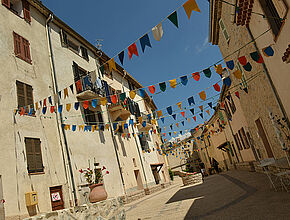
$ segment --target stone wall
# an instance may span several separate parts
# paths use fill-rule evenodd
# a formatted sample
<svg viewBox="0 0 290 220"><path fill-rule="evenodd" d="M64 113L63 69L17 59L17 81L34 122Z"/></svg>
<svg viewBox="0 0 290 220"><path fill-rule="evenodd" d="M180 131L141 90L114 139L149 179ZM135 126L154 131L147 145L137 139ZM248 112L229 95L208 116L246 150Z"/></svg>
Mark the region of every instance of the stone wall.
<svg viewBox="0 0 290 220"><path fill-rule="evenodd" d="M182 179L184 186L191 185L199 183L202 183L203 182L202 175L203 174L197 173L199 174L189 175L183 176Z"/></svg>
<svg viewBox="0 0 290 220"><path fill-rule="evenodd" d="M92 204L87 204L80 206L72 208L55 211L28 218L24 220L54 220L67 219L84 220L82 219L91 220L105 220L109 219L120 220L126 219L123 200L120 196L119 198L114 198Z"/></svg>

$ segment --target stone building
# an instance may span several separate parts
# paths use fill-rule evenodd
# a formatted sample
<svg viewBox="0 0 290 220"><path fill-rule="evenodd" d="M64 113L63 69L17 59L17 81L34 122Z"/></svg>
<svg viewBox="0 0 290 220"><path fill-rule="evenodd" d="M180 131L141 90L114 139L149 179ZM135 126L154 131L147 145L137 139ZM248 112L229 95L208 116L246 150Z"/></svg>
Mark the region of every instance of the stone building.
<svg viewBox="0 0 290 220"><path fill-rule="evenodd" d="M131 112L120 102L114 104L109 102L103 106L100 102L101 97L109 97L115 94L125 93L127 99L129 91L143 87L131 75L118 65L116 69L111 71L102 69L102 64L111 58L91 44L57 17L38 0L3 0L0 6L1 32L0 45L1 51L7 51L0 56L0 63L2 67L2 78L0 102L2 107L0 115L2 126L0 137L1 148L0 161L0 219L16 219L35 214L74 206L87 203L88 187L79 169L93 168L94 163L104 166L111 173L105 176L103 181L109 197L126 196L135 191L141 190L169 181L168 172L163 156L159 154L157 150L162 144L159 134L151 131L156 131L157 124L149 123L144 127L138 122L139 116L135 112ZM138 95L130 102L138 104L140 116L144 116L144 120L148 120L147 115L152 114L157 108L147 94L144 100ZM39 204L32 206L27 206L26 193L37 194ZM124 126L131 118L136 125L123 130ZM113 129L116 123L120 124L119 129ZM83 107L88 100L88 107ZM91 132L84 130L94 128ZM82 90L78 88L80 81ZM90 102L97 99L97 103ZM58 195L56 200L53 195Z"/></svg>

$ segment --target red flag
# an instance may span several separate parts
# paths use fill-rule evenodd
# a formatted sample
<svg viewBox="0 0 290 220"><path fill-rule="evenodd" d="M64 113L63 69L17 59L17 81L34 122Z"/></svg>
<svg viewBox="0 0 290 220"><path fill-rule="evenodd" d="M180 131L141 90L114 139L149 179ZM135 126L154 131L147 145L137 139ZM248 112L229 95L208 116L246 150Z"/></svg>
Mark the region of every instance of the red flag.
<svg viewBox="0 0 290 220"><path fill-rule="evenodd" d="M185 119L185 112L181 112L182 115Z"/></svg>
<svg viewBox="0 0 290 220"><path fill-rule="evenodd" d="M220 92L221 89L218 83L217 82L214 86L213 84L214 89L218 92Z"/></svg>
<svg viewBox="0 0 290 220"><path fill-rule="evenodd" d="M193 118L196 122L196 116L195 116Z"/></svg>
<svg viewBox="0 0 290 220"><path fill-rule="evenodd" d="M245 56L241 56L243 57L239 57L238 60L239 61L242 66L243 64L243 66L247 64L247 60Z"/></svg>
<svg viewBox="0 0 290 220"><path fill-rule="evenodd" d="M55 110L55 106L51 106L50 110L52 114Z"/></svg>
<svg viewBox="0 0 290 220"><path fill-rule="evenodd" d="M196 79L194 80L199 81L200 77L200 76L199 72L194 72L196 73L192 73L193 79Z"/></svg>
<svg viewBox="0 0 290 220"><path fill-rule="evenodd" d="M112 103L115 104L117 103L117 95L112 95L111 98Z"/></svg>
<svg viewBox="0 0 290 220"><path fill-rule="evenodd" d="M81 79L80 81L79 79L76 83L77 92L82 91Z"/></svg>
<svg viewBox="0 0 290 220"><path fill-rule="evenodd" d="M43 107L47 107L46 101L46 97L43 101Z"/></svg>
<svg viewBox="0 0 290 220"><path fill-rule="evenodd" d="M239 92L237 91L236 90L235 94L240 100Z"/></svg>
<svg viewBox="0 0 290 220"><path fill-rule="evenodd" d="M163 133L164 138L165 137L165 133Z"/></svg>
<svg viewBox="0 0 290 220"><path fill-rule="evenodd" d="M134 42L133 44L128 47L129 59L130 61L134 53L136 56L139 56L136 45Z"/></svg>
<svg viewBox="0 0 290 220"><path fill-rule="evenodd" d="M225 108L223 107L225 107L223 102L221 102L221 107Z"/></svg>
<svg viewBox="0 0 290 220"><path fill-rule="evenodd" d="M84 101L83 104L83 108L86 109L89 107L89 101Z"/></svg>
<svg viewBox="0 0 290 220"><path fill-rule="evenodd" d="M155 92L155 85L151 85L153 86L149 86L149 89L150 93L154 94Z"/></svg>

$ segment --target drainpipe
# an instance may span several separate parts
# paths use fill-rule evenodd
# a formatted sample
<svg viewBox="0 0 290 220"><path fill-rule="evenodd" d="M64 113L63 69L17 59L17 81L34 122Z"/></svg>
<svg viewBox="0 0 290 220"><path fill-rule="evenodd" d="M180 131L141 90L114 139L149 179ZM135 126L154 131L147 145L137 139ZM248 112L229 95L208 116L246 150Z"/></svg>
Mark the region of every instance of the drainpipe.
<svg viewBox="0 0 290 220"><path fill-rule="evenodd" d="M268 70L265 64L265 62L263 62L262 65L267 78L270 86L274 95L280 110L284 118L286 119L287 127L290 128L290 124L289 119L286 112L281 100L277 91L272 80ZM258 51L259 51L258 47L251 31L249 27L246 27L252 41L253 41L255 49Z"/></svg>
<svg viewBox="0 0 290 220"><path fill-rule="evenodd" d="M69 171L71 180L73 197L74 201L74 205L77 206L78 204L76 192L75 182L74 179L72 167L71 160L69 152L67 140L64 128L62 125L63 123L63 118L62 113L59 113L61 124L59 124L58 117L58 113L56 113L56 121L58 125L58 131L60 126L61 128L61 129L65 147L67 159L68 161ZM47 33L49 46L50 52L50 57L52 68L53 76L52 76L54 92L57 94L58 92L58 87L56 77L56 71L54 59L52 44L51 37L51 32L49 24L50 23L53 21L53 14L50 14L47 20L46 21ZM59 98L58 100L58 106L60 103ZM65 160L64 157L63 160Z"/></svg>

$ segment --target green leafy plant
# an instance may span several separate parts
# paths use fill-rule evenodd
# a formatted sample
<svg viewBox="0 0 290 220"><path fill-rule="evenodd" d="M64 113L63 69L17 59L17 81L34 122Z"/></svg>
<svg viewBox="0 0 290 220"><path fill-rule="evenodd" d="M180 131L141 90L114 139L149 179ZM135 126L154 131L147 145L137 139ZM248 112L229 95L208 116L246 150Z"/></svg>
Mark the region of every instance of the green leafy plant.
<svg viewBox="0 0 290 220"><path fill-rule="evenodd" d="M104 166L101 168L97 168L96 164L95 167L93 170L89 168L85 169L80 169L79 172L84 175L85 178L88 184L97 184L102 182L104 176L109 174L109 171L106 171L106 167ZM106 172L105 173L104 175L103 172L104 171Z"/></svg>
<svg viewBox="0 0 290 220"><path fill-rule="evenodd" d="M170 178L173 182L174 176L174 175L171 169L168 169L169 174L170 176Z"/></svg>

